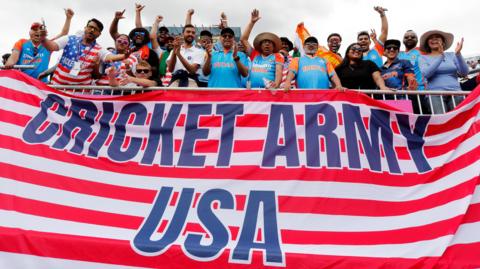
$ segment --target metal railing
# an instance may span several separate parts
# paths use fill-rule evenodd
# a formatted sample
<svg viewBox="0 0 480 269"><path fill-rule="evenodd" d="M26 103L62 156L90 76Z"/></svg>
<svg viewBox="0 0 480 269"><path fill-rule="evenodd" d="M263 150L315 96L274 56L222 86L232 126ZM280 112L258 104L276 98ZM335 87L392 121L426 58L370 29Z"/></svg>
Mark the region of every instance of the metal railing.
<svg viewBox="0 0 480 269"><path fill-rule="evenodd" d="M392 91L370 90L354 90L366 94L375 99L387 101L403 100L407 100L411 101L413 111L417 114L440 114L445 113L453 109L461 103L470 92L466 91ZM173 90L177 91L194 90L205 91L205 90L231 91L246 90L244 89L207 88L177 88L155 87L143 88L145 87L120 87L98 86L80 86L58 85L48 85L51 87L70 94L89 95L116 96L121 96L153 91L169 91ZM274 94L282 89L276 90L268 90Z"/></svg>

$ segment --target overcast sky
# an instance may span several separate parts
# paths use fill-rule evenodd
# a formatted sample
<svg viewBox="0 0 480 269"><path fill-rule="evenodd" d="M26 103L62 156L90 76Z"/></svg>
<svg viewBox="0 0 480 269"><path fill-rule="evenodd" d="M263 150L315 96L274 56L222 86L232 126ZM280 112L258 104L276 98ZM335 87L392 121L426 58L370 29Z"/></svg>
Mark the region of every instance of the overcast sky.
<svg viewBox="0 0 480 269"><path fill-rule="evenodd" d="M463 36L465 40L463 51L464 56L480 55L480 39L478 13L480 9L480 0L425 0L383 1L361 0L288 0L272 0L268 1L250 0L231 1L227 0L176 0L172 1L158 0L144 0L139 2L147 6L142 13L144 25L151 25L156 15L164 16L164 25L179 25L184 23L186 10L192 7L195 11L193 19L194 24L207 26L218 23L220 14L223 10L228 16L230 26L239 26L243 29L250 17L250 12L254 7L260 10L261 19L256 25L252 33L251 42L257 33L270 31L292 39L297 22L304 21L308 30L324 44L329 33L338 32L343 38L341 50L342 55L350 43L355 41L357 31L375 28L380 33L380 19L378 14L373 10L373 6L379 5L388 8L387 15L390 27L389 38L401 39L405 30L414 29L419 35L428 30L437 29L453 33L456 41L450 50L454 49L456 42ZM28 33L31 23L44 18L51 37L60 31L65 18L63 8L72 8L75 13L70 30L71 34L83 29L88 19L95 17L104 23L106 29L98 40L105 48L114 44L107 31L115 11L126 9L126 19L121 21L119 29L121 33L128 33L134 26L134 1L122 0L83 0L79 1L53 0L0 0L3 12L0 21L2 37L0 41L0 54L10 52L13 45L19 38L28 38Z"/></svg>

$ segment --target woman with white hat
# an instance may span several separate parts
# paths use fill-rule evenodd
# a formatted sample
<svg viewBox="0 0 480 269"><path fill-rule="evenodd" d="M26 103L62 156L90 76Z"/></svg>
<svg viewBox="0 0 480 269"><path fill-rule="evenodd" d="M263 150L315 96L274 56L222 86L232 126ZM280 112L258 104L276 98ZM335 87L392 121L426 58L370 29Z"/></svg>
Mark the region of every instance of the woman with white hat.
<svg viewBox="0 0 480 269"><path fill-rule="evenodd" d="M458 42L454 52L445 52L452 45L454 37L453 34L437 30L432 30L422 34L420 41L420 48L425 54L420 57L419 62L421 71L427 81L427 90L441 90L452 91L461 90L458 75L463 76L468 74L468 67L461 53L463 45L463 38ZM452 98L443 98L443 104L440 96L432 96L433 113L443 113L452 110L454 106ZM461 100L456 99L454 103L458 104Z"/></svg>
<svg viewBox="0 0 480 269"><path fill-rule="evenodd" d="M250 86L252 88L278 88L280 85L282 77L283 66L284 60L282 55L278 53L281 48L281 41L279 37L273 33L267 32L261 33L256 36L253 43L253 50L251 45L248 41L249 37L254 25L260 18L258 10L254 9L251 14L251 18L240 39L243 44L247 49L247 55L250 55L252 60L252 64L249 76Z"/></svg>

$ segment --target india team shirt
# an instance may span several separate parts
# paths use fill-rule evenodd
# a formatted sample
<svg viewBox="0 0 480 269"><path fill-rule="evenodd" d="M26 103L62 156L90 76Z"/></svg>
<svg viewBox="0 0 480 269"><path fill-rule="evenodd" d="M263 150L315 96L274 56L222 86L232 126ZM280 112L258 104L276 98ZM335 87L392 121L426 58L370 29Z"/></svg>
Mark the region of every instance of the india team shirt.
<svg viewBox="0 0 480 269"><path fill-rule="evenodd" d="M233 59L233 51L226 52L222 51L213 51L211 58L211 70L210 77L208 83L208 87L238 88L242 88L241 74L240 74L236 63ZM248 61L246 56L243 52L238 52L238 57L240 58L240 62L245 66L248 67Z"/></svg>
<svg viewBox="0 0 480 269"><path fill-rule="evenodd" d="M410 62L411 61L400 59L397 57L391 64L390 66L383 65L380 69L381 69L381 73L387 87L397 89L402 89L406 88L407 84L406 77L414 75L413 67Z"/></svg>
<svg viewBox="0 0 480 269"><path fill-rule="evenodd" d="M419 65L419 59L421 55L421 53L419 49L418 48L414 48L407 52L405 51L400 52L399 57L399 59L402 59L410 61L410 62L413 66L416 80L417 80L418 86L417 90L424 90L425 88L425 81L421 72Z"/></svg>
<svg viewBox="0 0 480 269"><path fill-rule="evenodd" d="M19 65L32 65L35 67L32 69L24 69L21 71L34 78L38 78L40 74L48 69L51 53L42 45L35 47L31 40L21 39L15 43L13 50L19 51L19 59L16 64ZM41 80L45 83L49 81L45 78Z"/></svg>
<svg viewBox="0 0 480 269"><path fill-rule="evenodd" d="M95 42L86 46L82 43L83 37L73 35L63 37L55 41L61 50L63 48L63 53L61 57L52 79L52 84L86 85L92 84L92 74L94 67L99 59L102 61L111 53L104 49L102 49L100 45ZM76 64L80 67L78 74L73 71Z"/></svg>
<svg viewBox="0 0 480 269"><path fill-rule="evenodd" d="M309 89L328 89L330 84L330 79L334 73L334 69L330 62L327 62L325 59L318 57L303 56L299 58L294 58L290 64L289 70L295 74L298 88Z"/></svg>
<svg viewBox="0 0 480 269"><path fill-rule="evenodd" d="M363 60L369 60L375 63L379 68L383 66L383 62L382 57L384 53L384 49L383 45L377 42L375 42L374 48L370 49L367 53L368 54L364 55Z"/></svg>
<svg viewBox="0 0 480 269"><path fill-rule="evenodd" d="M265 86L264 79L274 82L275 78L275 69L277 64L283 65L284 60L280 53L274 53L265 57L261 54L255 57L252 62L252 67L250 73L250 80L252 88L264 88Z"/></svg>

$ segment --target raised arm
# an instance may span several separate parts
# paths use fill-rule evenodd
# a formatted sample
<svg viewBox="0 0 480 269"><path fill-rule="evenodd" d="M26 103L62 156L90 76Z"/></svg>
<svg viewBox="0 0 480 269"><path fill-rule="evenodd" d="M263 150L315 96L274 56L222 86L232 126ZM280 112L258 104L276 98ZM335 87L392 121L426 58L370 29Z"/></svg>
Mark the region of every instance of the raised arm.
<svg viewBox="0 0 480 269"><path fill-rule="evenodd" d="M388 9L379 6L375 6L374 9L376 11L380 14L381 20L381 33L378 39L382 44L387 40L388 34L388 21L386 16L385 13L387 10Z"/></svg>
<svg viewBox="0 0 480 269"><path fill-rule="evenodd" d="M114 18L110 26L109 31L110 35L115 41L119 34L118 31L118 24L119 20L126 18L124 17L125 9L122 11L116 11L114 17Z"/></svg>
<svg viewBox="0 0 480 269"><path fill-rule="evenodd" d="M135 27L138 28L142 28L141 13L142 11L145 7L145 5L143 5L136 3L135 6Z"/></svg>
<svg viewBox="0 0 480 269"><path fill-rule="evenodd" d="M68 34L69 32L70 27L72 18L74 16L74 12L72 9L68 8L69 9L64 9L66 18L62 29L60 33L52 38L51 40L55 40L59 38Z"/></svg>
<svg viewBox="0 0 480 269"><path fill-rule="evenodd" d="M153 23L150 35L150 39L152 43L152 49L155 50L160 47L159 43L158 42L157 35L160 22L163 20L163 16L159 15L158 15ZM162 55L158 55L160 59L161 56Z"/></svg>
<svg viewBox="0 0 480 269"><path fill-rule="evenodd" d="M226 15L223 11L220 15L220 21L219 28L222 29L227 28L228 26L228 20Z"/></svg>
<svg viewBox="0 0 480 269"><path fill-rule="evenodd" d="M42 44L47 50L52 51L58 51L60 50L59 46L56 42L51 40L45 39L42 43Z"/></svg>
<svg viewBox="0 0 480 269"><path fill-rule="evenodd" d="M257 9L254 9L251 13L251 17L249 22L245 28L241 36L240 40L245 47L248 55L249 54L250 54L253 48L252 47L248 40L250 36L252 30L256 22L261 18Z"/></svg>
<svg viewBox="0 0 480 269"><path fill-rule="evenodd" d="M187 12L185 21L185 25L193 24L192 23L192 17L194 13L194 9L191 9L187 10Z"/></svg>

